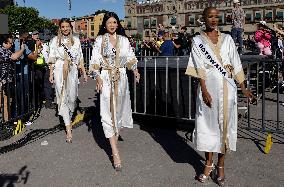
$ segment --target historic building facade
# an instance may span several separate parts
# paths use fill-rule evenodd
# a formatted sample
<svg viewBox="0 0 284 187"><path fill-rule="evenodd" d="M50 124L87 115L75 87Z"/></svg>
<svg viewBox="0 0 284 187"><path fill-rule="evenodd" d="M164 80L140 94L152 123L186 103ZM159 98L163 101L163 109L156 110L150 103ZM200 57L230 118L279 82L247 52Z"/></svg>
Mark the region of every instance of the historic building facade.
<svg viewBox="0 0 284 187"><path fill-rule="evenodd" d="M187 32L191 33L198 32L200 29L198 21L202 14L203 9L209 6L217 7L220 11L220 22L219 20L220 30L229 31L231 30L231 11L233 7L233 0L143 0L125 0L125 26L127 34L133 35L131 34L141 33L143 37L147 37L154 33L157 33L158 24L162 24L166 28L171 30L176 29L180 26L185 26L189 29ZM284 4L284 0L241 0L241 5L246 14L246 19L245 32L249 33L255 31L259 21L263 20L267 21L270 26L274 23L283 25Z"/></svg>

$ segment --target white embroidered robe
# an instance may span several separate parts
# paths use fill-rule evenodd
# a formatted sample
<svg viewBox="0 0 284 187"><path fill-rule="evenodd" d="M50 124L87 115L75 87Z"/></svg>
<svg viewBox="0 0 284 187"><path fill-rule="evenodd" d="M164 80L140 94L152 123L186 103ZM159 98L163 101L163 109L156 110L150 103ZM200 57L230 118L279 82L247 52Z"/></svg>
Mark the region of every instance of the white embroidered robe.
<svg viewBox="0 0 284 187"><path fill-rule="evenodd" d="M90 69L94 74L95 77L98 76L103 80L103 86L102 91L100 95L100 109L101 121L103 126L105 137L109 138L113 136L117 133L120 128L124 127L133 128L133 123L130 96L129 91L128 78L126 72L126 67L131 70L135 70L137 67L137 60L133 51L127 38L123 36L117 35L117 42L114 48L109 41L109 34L105 34L104 36L98 36L95 43L93 48L92 55L90 63ZM117 86L116 88L115 83Z"/></svg>
<svg viewBox="0 0 284 187"><path fill-rule="evenodd" d="M194 142L198 150L208 152L224 153L227 149L235 151L236 149L237 133L237 91L223 76L217 69L207 63L206 62L206 58L196 43L193 43L192 52L190 56L186 73L188 75L204 79L208 91L212 98L212 106L210 109L203 101L200 84L198 88L196 102L196 114L194 136ZM219 32L218 44L214 45L204 32L201 35L195 36L202 40L203 45L211 49L212 52L224 67L230 67L231 71L227 68L225 68L229 73L230 71L232 76L238 83L244 82L244 75L240 59L233 40L230 35L224 34Z"/></svg>
<svg viewBox="0 0 284 187"><path fill-rule="evenodd" d="M58 114L62 116L64 121L65 125L70 125L72 116L76 105L76 101L78 94L78 65L84 61L80 42L79 38L73 36L74 43L69 50L73 58L73 60L70 59L63 47L59 45L57 37L54 37L50 44L49 62L54 63L53 68L54 81L55 83L56 98L58 106ZM63 70L64 60L71 60L68 73L66 80L63 79ZM68 38L63 37L61 42L68 46Z"/></svg>

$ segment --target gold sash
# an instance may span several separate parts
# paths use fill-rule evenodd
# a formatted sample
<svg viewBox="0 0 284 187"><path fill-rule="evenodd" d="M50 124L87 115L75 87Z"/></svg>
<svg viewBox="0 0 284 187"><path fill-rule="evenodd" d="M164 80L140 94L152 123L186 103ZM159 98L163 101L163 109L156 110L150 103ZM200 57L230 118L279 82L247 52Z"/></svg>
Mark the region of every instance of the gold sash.
<svg viewBox="0 0 284 187"><path fill-rule="evenodd" d="M101 53L103 57L104 64L107 66L101 69L106 70L108 70L109 78L111 86L110 87L110 108L112 121L113 129L117 137L118 133L115 123L115 112L114 110L117 104L118 92L118 85L120 78L120 71L119 69L123 67L120 67L119 59L120 49L119 43L120 37L118 34L117 37L115 48L116 48L115 65L114 67L111 67L108 60L107 59L103 54L103 50L105 46L105 35L103 35L102 38ZM114 97L116 101L114 106ZM114 88L114 92L113 94L113 89L111 88Z"/></svg>

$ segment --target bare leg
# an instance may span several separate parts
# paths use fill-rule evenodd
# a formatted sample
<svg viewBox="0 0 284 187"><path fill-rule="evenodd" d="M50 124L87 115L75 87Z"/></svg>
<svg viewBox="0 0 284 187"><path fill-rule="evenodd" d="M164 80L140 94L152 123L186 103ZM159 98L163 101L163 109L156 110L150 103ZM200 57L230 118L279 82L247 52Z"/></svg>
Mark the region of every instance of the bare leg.
<svg viewBox="0 0 284 187"><path fill-rule="evenodd" d="M218 174L217 182L219 186L224 186L225 182L224 167L225 154L220 154L219 152L218 157L218 166L217 170L218 168L217 176Z"/></svg>
<svg viewBox="0 0 284 187"><path fill-rule="evenodd" d="M214 168L213 166L213 162L212 157L213 159L213 153L211 152L205 152L206 161L205 166L203 173L204 174L200 174L197 178L197 180L201 182L201 183L205 183L209 178L210 173L212 172Z"/></svg>
<svg viewBox="0 0 284 187"><path fill-rule="evenodd" d="M113 160L114 166L117 171L121 170L121 161L118 148L117 145L118 139L117 141L118 137L118 136L115 135L110 138L109 139L112 151Z"/></svg>
<svg viewBox="0 0 284 187"><path fill-rule="evenodd" d="M213 162L213 153L211 152L205 152L206 163L205 163L206 165L204 169L204 174L207 176L209 176L210 173L212 169L213 168L209 166L212 166ZM210 167L207 167L208 166Z"/></svg>
<svg viewBox="0 0 284 187"><path fill-rule="evenodd" d="M68 143L72 143L72 128L71 124L67 125L66 126L66 140Z"/></svg>
<svg viewBox="0 0 284 187"><path fill-rule="evenodd" d="M218 165L217 163L218 167L218 177L224 178L224 168L225 154L220 154L219 152L218 157Z"/></svg>

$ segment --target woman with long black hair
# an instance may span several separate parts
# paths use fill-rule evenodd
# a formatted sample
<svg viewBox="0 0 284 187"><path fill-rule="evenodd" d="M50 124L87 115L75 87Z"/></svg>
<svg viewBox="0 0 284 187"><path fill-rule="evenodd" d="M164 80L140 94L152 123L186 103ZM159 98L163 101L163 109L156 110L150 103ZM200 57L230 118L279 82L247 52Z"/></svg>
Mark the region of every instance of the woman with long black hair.
<svg viewBox="0 0 284 187"><path fill-rule="evenodd" d="M90 64L90 70L93 74L97 82L96 87L98 92L100 92L100 111L101 119L104 131L105 137L109 139L112 151L113 160L113 164L117 172L120 171L122 166L117 144L120 129L124 127L133 128L133 123L131 105L129 91L128 78L126 72L126 67L133 72L137 82L139 82L140 76L137 69L137 60L126 35L119 21L117 14L113 12L107 12L104 16L101 28L92 51L92 56Z"/></svg>

